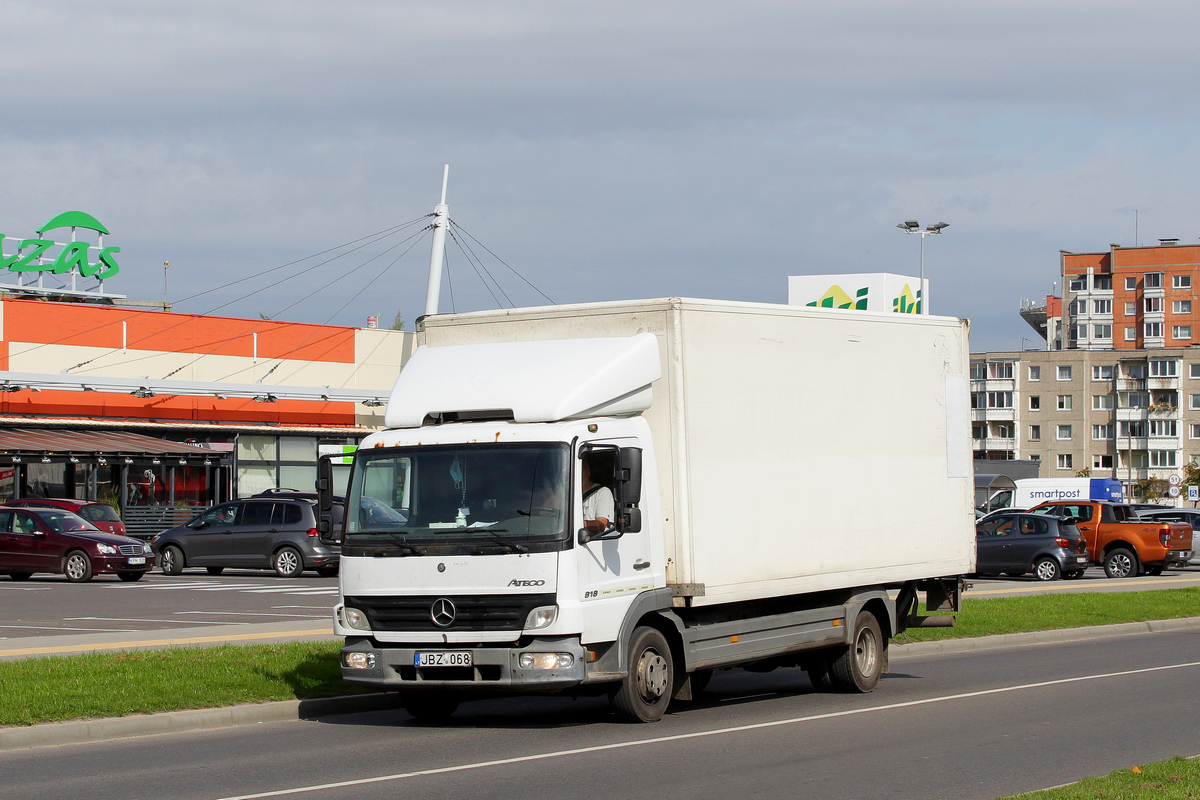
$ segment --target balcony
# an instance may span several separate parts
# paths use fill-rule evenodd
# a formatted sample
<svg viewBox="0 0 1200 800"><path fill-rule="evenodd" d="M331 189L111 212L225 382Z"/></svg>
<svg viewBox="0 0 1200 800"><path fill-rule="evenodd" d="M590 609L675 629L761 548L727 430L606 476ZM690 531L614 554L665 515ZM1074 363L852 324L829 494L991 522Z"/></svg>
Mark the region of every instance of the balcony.
<svg viewBox="0 0 1200 800"><path fill-rule="evenodd" d="M1148 450L1148 439L1145 437L1117 437L1115 446L1118 451L1124 452L1132 450Z"/></svg>
<svg viewBox="0 0 1200 800"><path fill-rule="evenodd" d="M971 420L974 422L995 421L1000 422L1005 421L1010 422L1015 421L1015 409L1011 408L995 408L991 409L972 409L971 414Z"/></svg>
<svg viewBox="0 0 1200 800"><path fill-rule="evenodd" d="M1004 450L1013 450L1017 447L1015 438L989 437L982 440L982 448L989 451ZM981 440L976 440L976 446L978 449L978 442Z"/></svg>
<svg viewBox="0 0 1200 800"><path fill-rule="evenodd" d="M1118 377L1116 380L1116 391L1146 391L1147 387L1147 381L1143 378Z"/></svg>
<svg viewBox="0 0 1200 800"><path fill-rule="evenodd" d="M1145 408L1118 408L1116 411L1116 419L1119 421L1144 421L1149 419L1149 409Z"/></svg>
<svg viewBox="0 0 1200 800"><path fill-rule="evenodd" d="M1149 469L1144 467L1135 467L1131 468L1125 467L1115 469L1117 479L1130 481L1143 480L1149 477Z"/></svg>
<svg viewBox="0 0 1200 800"><path fill-rule="evenodd" d="M1153 390L1178 390L1180 383L1178 376L1172 376L1170 377L1153 377L1146 379L1146 388Z"/></svg>

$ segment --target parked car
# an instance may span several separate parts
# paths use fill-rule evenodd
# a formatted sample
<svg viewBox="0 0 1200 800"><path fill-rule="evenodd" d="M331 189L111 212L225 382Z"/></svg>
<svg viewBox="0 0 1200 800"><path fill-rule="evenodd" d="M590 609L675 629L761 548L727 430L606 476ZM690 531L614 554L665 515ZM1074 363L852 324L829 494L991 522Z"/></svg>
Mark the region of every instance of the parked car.
<svg viewBox="0 0 1200 800"><path fill-rule="evenodd" d="M1186 563L1190 565L1200 565L1200 537L1196 536L1195 532L1200 526L1200 509L1180 508L1165 509L1139 512L1139 518L1146 520L1158 520L1185 523L1192 526L1193 530L1192 549Z"/></svg>
<svg viewBox="0 0 1200 800"><path fill-rule="evenodd" d="M1025 513L1001 515L977 523L977 575L1000 574L1017 576L1032 572L1036 579L1042 581L1056 580L1061 577L1076 578L1081 577L1090 563L1084 538L1073 519Z"/></svg>
<svg viewBox="0 0 1200 800"><path fill-rule="evenodd" d="M341 548L336 543L323 541L319 538L314 501L304 498L295 498L276 493L224 503L207 510L184 524L159 533L150 541L163 574L177 575L186 567L205 567L210 574L219 574L226 568L274 569L280 576L294 578L308 568L325 577L337 574Z"/></svg>
<svg viewBox="0 0 1200 800"><path fill-rule="evenodd" d="M1019 515L1027 512L1022 509L1006 508L1002 508L991 511L977 519L977 523L993 519L997 517Z"/></svg>
<svg viewBox="0 0 1200 800"><path fill-rule="evenodd" d="M1131 510L1136 513L1139 518L1143 517L1147 513L1168 510L1175 510L1176 506L1148 503L1126 503L1127 507Z"/></svg>
<svg viewBox="0 0 1200 800"><path fill-rule="evenodd" d="M123 536L127 534L126 527L116 509L106 503L66 498L35 498L31 497L10 501L4 505L16 507L57 508L68 510L90 522L101 530Z"/></svg>
<svg viewBox="0 0 1200 800"><path fill-rule="evenodd" d="M1164 569L1186 559L1192 548L1192 530L1189 525L1161 520L1142 520L1127 504L1089 501L1047 502L1030 509L1032 513L1073 518L1084 537L1092 561L1103 565L1107 576L1111 578L1133 577L1139 574L1160 575Z"/></svg>
<svg viewBox="0 0 1200 800"><path fill-rule="evenodd" d="M67 510L58 508L16 507L0 506L0 573L7 573L13 580L25 580L35 573L63 573L70 582L85 582L91 580L94 574L115 574L123 581L138 581L154 564L153 552L148 544L139 540L102 531L87 520Z"/></svg>

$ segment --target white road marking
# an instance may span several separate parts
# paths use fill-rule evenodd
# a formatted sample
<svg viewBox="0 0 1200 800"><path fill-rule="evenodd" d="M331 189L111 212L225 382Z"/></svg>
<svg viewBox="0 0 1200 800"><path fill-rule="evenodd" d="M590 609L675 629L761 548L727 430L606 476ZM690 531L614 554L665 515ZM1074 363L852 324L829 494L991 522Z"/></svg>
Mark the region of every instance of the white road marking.
<svg viewBox="0 0 1200 800"><path fill-rule="evenodd" d="M990 689L858 709L854 709L703 731L564 750L402 773L220 798L218 800L253 800L394 781L552 759L715 736L719 736L822 720L888 711L892 710L1068 684L1187 668L1200 667L1200 661L1171 665L1097 674Z"/></svg>
<svg viewBox="0 0 1200 800"><path fill-rule="evenodd" d="M287 586L283 587L261 588L246 589L246 591L253 593L288 593L295 592L295 593L315 591L327 592L330 589L326 588L318 590L311 589L310 587L298 586Z"/></svg>
<svg viewBox="0 0 1200 800"><path fill-rule="evenodd" d="M138 632L127 629L81 628L77 627L42 626L26 625L10 625L0 624L0 628L11 629L48 630L79 631L92 633L97 632L124 632L129 633Z"/></svg>
<svg viewBox="0 0 1200 800"><path fill-rule="evenodd" d="M199 582L159 583L148 585L141 587L150 590L187 589L195 589L203 587L212 587L221 585L220 582L210 581L197 581Z"/></svg>
<svg viewBox="0 0 1200 800"><path fill-rule="evenodd" d="M196 588L196 591L210 592L227 591L252 591L258 589L268 590L273 588L277 591L287 589L303 589L303 585L298 585L287 587L272 587L271 585L259 584L253 584L251 585L226 585Z"/></svg>
<svg viewBox="0 0 1200 800"><path fill-rule="evenodd" d="M186 620L154 619L128 618L76 617L78 618L64 618L64 621L110 621L133 622L145 622L179 624L208 624L213 625L236 624L250 624L242 622L229 622Z"/></svg>
<svg viewBox="0 0 1200 800"><path fill-rule="evenodd" d="M328 611L332 610L334 606L317 606L295 605L285 605L283 606L274 606L273 609L318 609Z"/></svg>
<svg viewBox="0 0 1200 800"><path fill-rule="evenodd" d="M234 616L262 616L313 619L323 618L327 615L301 614L287 614L263 612L255 612L233 611L229 612L217 611L178 611L173 613L182 615L185 614L200 614ZM325 609L326 613L331 609ZM212 623L215 624L224 624L222 623Z"/></svg>

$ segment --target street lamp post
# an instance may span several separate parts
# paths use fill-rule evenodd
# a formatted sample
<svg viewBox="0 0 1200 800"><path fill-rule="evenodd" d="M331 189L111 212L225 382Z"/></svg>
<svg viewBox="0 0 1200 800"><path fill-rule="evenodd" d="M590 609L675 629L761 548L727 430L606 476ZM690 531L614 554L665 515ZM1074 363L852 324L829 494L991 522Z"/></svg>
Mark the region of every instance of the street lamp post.
<svg viewBox="0 0 1200 800"><path fill-rule="evenodd" d="M908 220L896 226L908 234L919 234L921 238L920 253L920 270L919 287L920 295L919 306L921 314L928 314L928 306L925 289L924 266L924 241L926 236L940 234L944 228L948 227L948 223L942 222L921 229L919 222L915 220Z"/></svg>

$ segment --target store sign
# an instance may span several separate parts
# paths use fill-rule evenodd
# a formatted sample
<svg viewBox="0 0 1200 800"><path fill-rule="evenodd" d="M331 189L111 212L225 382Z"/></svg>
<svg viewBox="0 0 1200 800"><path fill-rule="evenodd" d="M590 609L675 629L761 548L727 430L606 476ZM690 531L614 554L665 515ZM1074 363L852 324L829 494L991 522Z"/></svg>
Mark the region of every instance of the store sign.
<svg viewBox="0 0 1200 800"><path fill-rule="evenodd" d="M119 247L103 245L103 237L109 232L97 219L83 212L71 211L55 216L37 231L38 238L18 239L0 234L0 271L17 273L17 286L45 290L43 280L46 275L60 276L63 281L70 280L70 287L65 284L56 288L76 293L75 278L94 279L101 282L118 274L120 268L114 255L120 251ZM69 242L61 242L46 237L48 232L67 229L71 230ZM79 229L96 232L97 244L75 240ZM38 286L23 282L26 273L38 273ZM9 253L5 253L5 242L14 242L15 246ZM82 292L93 295L97 291Z"/></svg>

